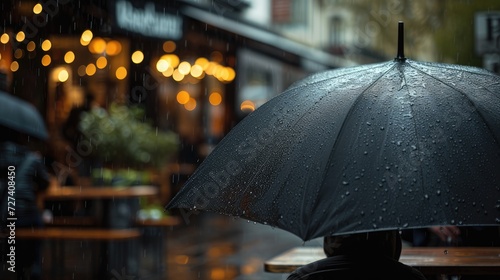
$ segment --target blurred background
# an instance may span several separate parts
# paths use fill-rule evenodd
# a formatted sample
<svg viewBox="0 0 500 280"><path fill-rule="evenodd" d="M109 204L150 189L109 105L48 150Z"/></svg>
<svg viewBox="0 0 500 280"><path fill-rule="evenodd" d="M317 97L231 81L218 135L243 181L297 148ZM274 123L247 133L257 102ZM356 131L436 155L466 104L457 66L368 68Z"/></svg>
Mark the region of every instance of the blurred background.
<svg viewBox="0 0 500 280"><path fill-rule="evenodd" d="M107 221L106 228L137 228L135 219L164 221L150 227L140 225L142 236L154 236L159 243L149 244L143 241L126 245L128 254L137 254L138 258L107 269L101 279L175 279L181 275L186 279L285 279L262 271L262 261L303 242L288 233L215 215L196 215L187 220L179 213L164 213L162 208L181 187L183 183L224 136L245 116L301 78L319 71L391 60L396 56L397 21L405 21L405 53L408 59L478 66L500 74L500 2L495 0L471 1L460 0L426 1L394 0L390 1L372 0L189 0L179 1L137 0L18 0L6 0L1 2L0 70L5 78L5 91L34 105L42 116L49 132L49 140L36 144L53 179L50 188L72 187L77 188L109 186L117 187L147 185L155 188L155 195L147 197L138 196L125 203L134 221L122 226ZM46 217L47 227L94 228L88 217L110 215L101 201L85 198L67 200L54 196L42 200L39 205ZM80 256L102 254L98 245L70 242L58 250L66 251L67 262L54 272L55 246L49 239L43 241L43 279L52 279L55 272L62 279L92 279L97 265L86 266L88 259ZM161 264L154 269L142 258L159 259L143 253L160 244ZM67 222L70 217L85 217Z"/></svg>

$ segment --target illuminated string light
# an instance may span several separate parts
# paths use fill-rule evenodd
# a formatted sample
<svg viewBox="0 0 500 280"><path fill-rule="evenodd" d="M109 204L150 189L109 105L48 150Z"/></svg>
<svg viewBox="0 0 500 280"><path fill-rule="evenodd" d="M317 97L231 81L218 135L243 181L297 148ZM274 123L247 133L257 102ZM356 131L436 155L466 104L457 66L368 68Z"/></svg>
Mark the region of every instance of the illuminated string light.
<svg viewBox="0 0 500 280"><path fill-rule="evenodd" d="M144 55L142 51L138 50L136 51L131 55L131 59L133 63L137 64L141 63L144 59Z"/></svg>
<svg viewBox="0 0 500 280"><path fill-rule="evenodd" d="M75 55L72 51L68 51L68 53L67 51L64 57L64 61L69 64L73 62L75 59Z"/></svg>

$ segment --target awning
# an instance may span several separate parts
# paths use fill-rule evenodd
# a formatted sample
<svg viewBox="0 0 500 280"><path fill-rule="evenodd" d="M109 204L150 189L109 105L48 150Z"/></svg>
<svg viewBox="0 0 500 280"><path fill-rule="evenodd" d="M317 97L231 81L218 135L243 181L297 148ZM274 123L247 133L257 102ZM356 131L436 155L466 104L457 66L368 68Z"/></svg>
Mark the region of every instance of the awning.
<svg viewBox="0 0 500 280"><path fill-rule="evenodd" d="M219 15L209 12L193 6L186 5L180 8L180 13L193 19L201 21L218 28L247 38L253 40L269 45L300 57L303 66L310 66L316 64L325 68L335 68L356 65L355 61L350 61L344 58L330 54L292 40L266 30L253 26Z"/></svg>

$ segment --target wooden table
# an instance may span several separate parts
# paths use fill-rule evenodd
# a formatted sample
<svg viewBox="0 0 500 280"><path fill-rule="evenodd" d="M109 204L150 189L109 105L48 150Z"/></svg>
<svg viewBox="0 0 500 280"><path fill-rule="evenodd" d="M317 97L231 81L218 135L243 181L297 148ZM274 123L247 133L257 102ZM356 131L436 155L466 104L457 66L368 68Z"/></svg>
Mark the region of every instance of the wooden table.
<svg viewBox="0 0 500 280"><path fill-rule="evenodd" d="M134 270L139 270L137 266L139 255L136 238L123 238L123 242L108 242L119 238L109 238L113 240L108 240L103 236L118 237L117 233L127 233L131 231L138 233L136 237L140 237L141 231L137 229L131 229L136 227L136 213L139 209L139 198L147 196L153 196L158 195L158 188L154 186L86 186L82 187L78 186L63 186L61 187L52 187L48 189L41 195L43 200L48 201L77 200L87 200L100 201L94 205L102 205L102 209L98 206L96 213L92 214L93 218L98 221L97 229L90 231L80 231L84 235L79 235L82 239L93 240L93 235L89 235L89 233L97 232L95 239L101 243L101 253L106 253L107 255L99 270L99 274L107 279L106 276L111 269L119 270L123 267L129 268L129 264L133 264ZM73 229L65 228L65 232ZM122 252L129 252L125 254Z"/></svg>
<svg viewBox="0 0 500 280"><path fill-rule="evenodd" d="M453 275L463 275L468 274L481 275L500 275L500 247L411 247L409 248L403 248L400 261L405 264L416 268L426 275L446 274ZM316 261L325 257L322 247L296 247L277 256L269 260L264 263L264 270L268 272L281 273L290 273L299 267L312 262Z"/></svg>
<svg viewBox="0 0 500 280"><path fill-rule="evenodd" d="M50 188L42 194L44 200L56 200L79 199L102 199L125 198L129 198L145 196L152 196L158 194L158 188L151 186L129 186L125 187L103 186L101 187L97 186L79 187L75 186L67 187L58 187Z"/></svg>

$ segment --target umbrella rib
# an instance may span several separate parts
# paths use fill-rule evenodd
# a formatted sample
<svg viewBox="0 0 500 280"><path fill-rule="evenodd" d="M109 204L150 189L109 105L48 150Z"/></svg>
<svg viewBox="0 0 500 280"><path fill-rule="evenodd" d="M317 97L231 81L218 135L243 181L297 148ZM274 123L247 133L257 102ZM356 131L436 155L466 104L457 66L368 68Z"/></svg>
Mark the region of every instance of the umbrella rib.
<svg viewBox="0 0 500 280"><path fill-rule="evenodd" d="M496 135L493 130L488 123L481 112L476 105L468 96L465 92L459 89L454 87L446 82L440 79L429 74L422 70L417 68L410 64L408 65L417 71L433 79L434 79L461 94L467 101L475 110L487 128L490 133L497 143L500 143L500 139L497 138ZM468 72L469 73L477 74L478 73ZM483 74L483 75L488 76L490 75ZM497 77L493 75L492 75L490 76Z"/></svg>
<svg viewBox="0 0 500 280"><path fill-rule="evenodd" d="M471 66L463 66L459 69L457 69L456 65L448 64L450 65L444 64L435 65L435 63L425 63L419 62L419 64L424 65L427 67L431 68L438 68L436 69L441 70L444 68L448 70L453 70L462 72L472 74L490 77L498 77L497 75L487 71L486 70L482 72L469 70L465 70ZM412 61L407 61L407 62L412 68L417 69L424 73L426 72L424 72L413 65ZM480 68L474 68L476 69L474 70L478 69ZM428 75L430 74L425 73Z"/></svg>
<svg viewBox="0 0 500 280"><path fill-rule="evenodd" d="M358 95L347 113L345 118L344 119L337 135L341 135L343 130L345 129L345 125L352 114L353 109L355 108L357 103L361 100L362 97L365 93L367 91L371 88L384 76L395 67L396 67L397 63L392 63L392 65L362 91ZM328 157L327 167L330 166L332 160L332 156L337 148L338 141L337 140L339 139L335 139L335 143L334 143L329 156ZM321 186L323 186L326 178L326 174L322 178ZM328 168L325 168L324 170L325 174L327 172ZM317 196L316 199L317 201ZM309 223L311 222L310 220Z"/></svg>
<svg viewBox="0 0 500 280"><path fill-rule="evenodd" d="M300 89L298 88L309 86L323 82L327 80L333 79L337 79L345 76L352 75L356 73L361 73L366 72L366 69L361 69L359 70L346 73L333 77L329 77L319 80L317 80L312 83L301 85L295 86L294 88L293 84L290 88L289 87L286 91L294 89ZM387 64L383 64L378 67L385 67L386 65ZM383 76L385 73L385 72L381 75ZM371 68L374 69L376 68Z"/></svg>

